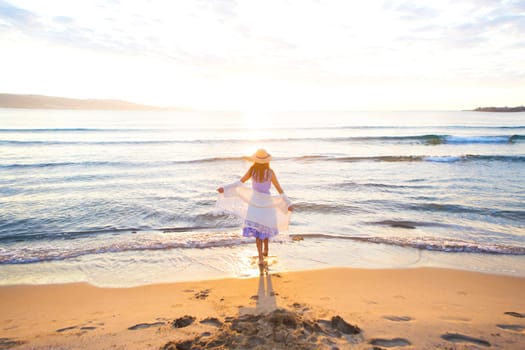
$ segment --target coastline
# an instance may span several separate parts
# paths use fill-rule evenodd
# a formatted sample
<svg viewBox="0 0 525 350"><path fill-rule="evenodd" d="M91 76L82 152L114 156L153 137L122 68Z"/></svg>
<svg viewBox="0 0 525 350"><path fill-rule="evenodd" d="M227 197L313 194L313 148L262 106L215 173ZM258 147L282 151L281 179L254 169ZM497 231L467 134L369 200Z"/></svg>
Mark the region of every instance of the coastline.
<svg viewBox="0 0 525 350"><path fill-rule="evenodd" d="M0 286L19 285L37 285L79 283L85 282L98 287L123 288L154 284L172 283L233 278L250 278L257 277L259 272L254 260L256 252L253 242L224 247L214 247L199 249L187 249L183 248L91 254L69 259L23 264L0 264ZM517 255L437 251L342 239L329 239L318 237L306 237L302 240L296 241L281 236L282 241L271 243L269 254L276 257L272 259L270 270L275 273L283 273L344 267L360 269L399 269L430 268L458 269L475 272L520 277L525 277L525 256Z"/></svg>
<svg viewBox="0 0 525 350"><path fill-rule="evenodd" d="M521 297L525 286L525 278L438 268L421 267L408 269L378 269L332 268L320 270L274 273L261 277L158 284L127 288L99 288L85 283L29 286L25 285L0 287L0 327L3 331L2 348L24 349L39 348L68 349L72 348L95 349L107 348L128 349L157 349L169 344L198 339L204 343L226 328L230 331L231 323L248 314L265 314L276 308L283 308L304 319L317 321L339 316L350 324L358 326L362 332L356 337L346 336L331 338L321 334L311 339L317 348L331 349L334 341L339 348L364 349L390 347L426 349L437 348L484 348L490 346L512 349L522 349L525 344L525 300ZM186 316L195 317L193 323L187 327L175 328L173 322Z"/></svg>

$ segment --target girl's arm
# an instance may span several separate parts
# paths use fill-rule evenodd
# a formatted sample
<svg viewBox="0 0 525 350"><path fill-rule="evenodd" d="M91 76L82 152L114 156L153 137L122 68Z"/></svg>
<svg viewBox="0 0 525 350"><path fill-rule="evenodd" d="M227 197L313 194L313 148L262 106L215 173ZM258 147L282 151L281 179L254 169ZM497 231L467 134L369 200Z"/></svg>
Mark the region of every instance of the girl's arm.
<svg viewBox="0 0 525 350"><path fill-rule="evenodd" d="M250 167L246 173L246 174L239 180L243 183L250 179L250 178L252 174L252 167Z"/></svg>
<svg viewBox="0 0 525 350"><path fill-rule="evenodd" d="M283 194L284 192L275 174L272 169L272 175L271 180L272 178L272 183L275 187L279 193L279 194ZM290 212L294 210L293 206L291 204L288 208L288 209Z"/></svg>
<svg viewBox="0 0 525 350"><path fill-rule="evenodd" d="M240 180L243 183L247 181L251 176L252 170L252 168L250 168L247 172ZM220 193L224 193L224 188L222 187L220 187L216 190Z"/></svg>
<svg viewBox="0 0 525 350"><path fill-rule="evenodd" d="M276 174L275 174L272 169L272 174L271 179L272 183L279 193L280 194L282 194L284 192L278 181Z"/></svg>

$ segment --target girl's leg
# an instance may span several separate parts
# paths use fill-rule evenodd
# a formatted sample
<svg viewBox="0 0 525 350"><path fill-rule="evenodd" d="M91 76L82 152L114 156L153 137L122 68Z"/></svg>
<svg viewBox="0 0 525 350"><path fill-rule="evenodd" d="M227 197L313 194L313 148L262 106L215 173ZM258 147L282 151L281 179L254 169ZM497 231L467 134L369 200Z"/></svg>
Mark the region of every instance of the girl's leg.
<svg viewBox="0 0 525 350"><path fill-rule="evenodd" d="M262 239L256 238L256 245L258 253L259 263L260 264L262 264L264 261L262 249L263 243Z"/></svg>
<svg viewBox="0 0 525 350"><path fill-rule="evenodd" d="M264 256L268 256L269 252L269 241L267 237L263 242L264 244L263 254Z"/></svg>

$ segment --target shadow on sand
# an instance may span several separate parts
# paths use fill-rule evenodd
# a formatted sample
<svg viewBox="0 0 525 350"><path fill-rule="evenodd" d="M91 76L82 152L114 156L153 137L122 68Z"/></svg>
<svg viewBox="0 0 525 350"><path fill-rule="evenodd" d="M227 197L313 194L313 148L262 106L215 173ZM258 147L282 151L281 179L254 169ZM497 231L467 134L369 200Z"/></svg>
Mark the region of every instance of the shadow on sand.
<svg viewBox="0 0 525 350"><path fill-rule="evenodd" d="M256 299L256 304L255 308L251 307L242 307L238 310L240 315L251 314L265 314L273 311L278 309L276 299L276 295L273 289L272 280L271 274L264 274L259 277L259 281L258 286L257 295L251 298Z"/></svg>

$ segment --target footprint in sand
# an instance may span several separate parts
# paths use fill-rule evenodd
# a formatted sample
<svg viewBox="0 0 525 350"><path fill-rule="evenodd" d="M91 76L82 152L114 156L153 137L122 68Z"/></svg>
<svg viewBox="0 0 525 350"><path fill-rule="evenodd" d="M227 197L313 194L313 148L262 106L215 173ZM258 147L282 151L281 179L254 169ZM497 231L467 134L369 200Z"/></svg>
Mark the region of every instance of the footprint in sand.
<svg viewBox="0 0 525 350"><path fill-rule="evenodd" d="M455 343L469 343L482 346L489 347L491 346L491 343L487 341L481 339L468 336L457 333L449 333L442 335L441 338L447 341Z"/></svg>
<svg viewBox="0 0 525 350"><path fill-rule="evenodd" d="M519 318L525 318L525 314L524 313L512 312L506 312L503 314Z"/></svg>
<svg viewBox="0 0 525 350"><path fill-rule="evenodd" d="M302 312L305 312L310 310L310 309L307 305L296 302L291 305L295 310Z"/></svg>
<svg viewBox="0 0 525 350"><path fill-rule="evenodd" d="M164 322L156 322L154 323L140 323L127 328L129 329L127 330L136 330L159 326L159 327L165 324Z"/></svg>
<svg viewBox="0 0 525 350"><path fill-rule="evenodd" d="M58 329L56 332L61 333L74 330L85 331L94 330L98 328L94 326L80 326L74 325L76 326L71 326ZM2 349L1 346L0 349Z"/></svg>
<svg viewBox="0 0 525 350"><path fill-rule="evenodd" d="M502 324L498 324L497 327L506 330L508 330L520 333L525 333L525 327L520 325L514 325Z"/></svg>
<svg viewBox="0 0 525 350"><path fill-rule="evenodd" d="M201 324L209 325L213 326L218 327L222 326L223 323L218 319L213 317L209 317L200 321Z"/></svg>
<svg viewBox="0 0 525 350"><path fill-rule="evenodd" d="M56 330L56 332L60 333L75 329L76 329L79 327L75 325L76 326L72 326L61 328Z"/></svg>
<svg viewBox="0 0 525 350"><path fill-rule="evenodd" d="M171 324L173 328L183 328L188 326L192 324L196 319L196 317L187 315L184 316L176 319L171 323Z"/></svg>
<svg viewBox="0 0 525 350"><path fill-rule="evenodd" d="M471 322L471 320L470 318L455 316L446 316L441 318L442 319L448 322L455 323L467 323Z"/></svg>
<svg viewBox="0 0 525 350"><path fill-rule="evenodd" d="M206 289L194 294L195 299L204 300L208 298L210 291L210 289Z"/></svg>
<svg viewBox="0 0 525 350"><path fill-rule="evenodd" d="M410 346L411 344L409 340L402 338L384 339L380 338L376 338L369 341L370 344L373 345L384 347L399 347Z"/></svg>
<svg viewBox="0 0 525 350"><path fill-rule="evenodd" d="M385 316L382 318L395 322L408 322L413 320L411 317L407 316Z"/></svg>
<svg viewBox="0 0 525 350"><path fill-rule="evenodd" d="M21 341L15 340L11 338L0 338L0 349L10 349L10 348L22 345L26 343L25 341Z"/></svg>

